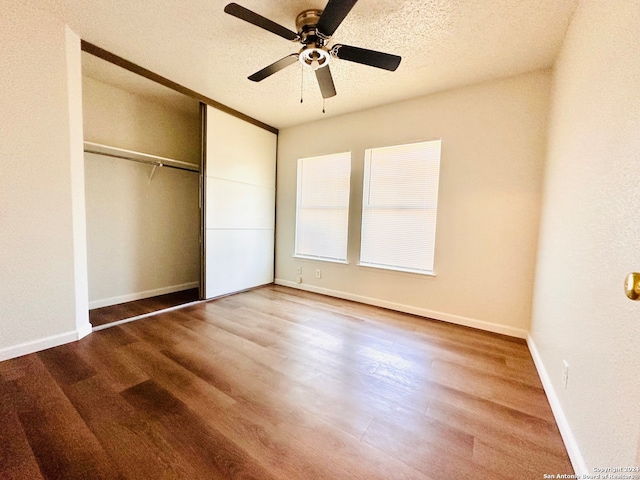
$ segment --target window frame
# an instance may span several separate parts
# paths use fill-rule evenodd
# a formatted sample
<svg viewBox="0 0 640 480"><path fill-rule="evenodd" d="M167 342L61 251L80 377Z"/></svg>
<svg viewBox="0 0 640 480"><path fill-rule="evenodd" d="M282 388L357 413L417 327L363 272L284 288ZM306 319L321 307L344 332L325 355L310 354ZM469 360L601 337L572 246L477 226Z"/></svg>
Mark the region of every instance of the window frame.
<svg viewBox="0 0 640 480"><path fill-rule="evenodd" d="M351 190L352 160L352 151L348 151L300 158L297 159L296 167L296 207L294 231L294 252L293 257L297 259L310 260L342 264L348 264L349 229L350 197ZM301 209L306 208L301 204L303 197L302 190L304 186L302 178L304 174L304 162L313 160L318 161L333 157L344 157L347 163L348 169L347 168L346 191L341 193L346 196L346 205L335 207L346 213L346 217L345 222L340 233L344 235L344 258L338 257L299 253L299 230ZM328 205L325 209L332 209ZM316 207L321 210L324 207Z"/></svg>
<svg viewBox="0 0 640 480"><path fill-rule="evenodd" d="M435 263L437 228L438 201L440 186L440 171L442 156L442 138L380 147L365 148L363 171L360 236L360 248L358 266L368 268L373 268L381 270L431 276L436 276L435 269ZM406 210L415 209L424 212L433 210L433 221L429 222L426 235L428 243L426 249L431 243L432 249L426 256L428 260L426 266L432 268L414 268L401 265L393 265L371 261L363 260L363 248L365 241L371 241L365 238L366 210L374 210L377 208L391 210ZM432 144L437 142L437 158L425 157L425 162L432 162L436 171L436 177L435 181L429 179L425 180L425 198L430 196L434 199L433 203L418 207L407 206L400 203L394 205L378 206L371 206L369 199L371 194L371 164L374 160L374 155L376 151ZM429 169L429 164L424 167ZM433 189L429 186L431 182Z"/></svg>

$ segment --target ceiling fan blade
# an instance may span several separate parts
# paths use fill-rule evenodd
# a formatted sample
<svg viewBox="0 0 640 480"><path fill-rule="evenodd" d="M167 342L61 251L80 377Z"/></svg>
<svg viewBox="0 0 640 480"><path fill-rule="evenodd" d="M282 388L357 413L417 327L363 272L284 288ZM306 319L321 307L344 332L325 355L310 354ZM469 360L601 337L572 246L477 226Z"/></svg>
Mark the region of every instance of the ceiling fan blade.
<svg viewBox="0 0 640 480"><path fill-rule="evenodd" d="M257 72L248 77L248 79L255 82L259 82L285 68L297 62L298 60L298 54L294 53L283 58L279 60Z"/></svg>
<svg viewBox="0 0 640 480"><path fill-rule="evenodd" d="M326 37L331 37L335 31L353 7L357 2L357 0L329 0L319 20L316 29Z"/></svg>
<svg viewBox="0 0 640 480"><path fill-rule="evenodd" d="M225 6L224 11L229 14L280 36L288 40L294 41L299 39L298 34L262 16L235 3L231 3Z"/></svg>
<svg viewBox="0 0 640 480"><path fill-rule="evenodd" d="M352 46L336 44L331 50L331 54L340 59L375 67L391 71L395 71L398 67L401 61L401 57L399 56Z"/></svg>
<svg viewBox="0 0 640 480"><path fill-rule="evenodd" d="M336 91L331 73L328 65L324 67L315 70L316 77L318 81L322 95L324 99L332 97L336 95Z"/></svg>

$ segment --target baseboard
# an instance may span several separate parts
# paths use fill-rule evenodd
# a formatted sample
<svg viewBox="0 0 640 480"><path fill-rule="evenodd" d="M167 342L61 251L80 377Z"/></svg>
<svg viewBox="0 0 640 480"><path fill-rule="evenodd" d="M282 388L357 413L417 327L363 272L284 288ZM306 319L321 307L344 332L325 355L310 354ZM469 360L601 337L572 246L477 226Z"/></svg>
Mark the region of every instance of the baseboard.
<svg viewBox="0 0 640 480"><path fill-rule="evenodd" d="M103 299L95 300L89 302L89 309L94 309L118 304L142 299L176 292L199 287L199 282L192 282L155 289L118 296Z"/></svg>
<svg viewBox="0 0 640 480"><path fill-rule="evenodd" d="M299 284L295 282L282 279L275 279L275 284L335 297L375 306L443 321L451 323L518 338L527 339L528 333L526 330L462 316L449 314L404 304L397 303L340 291L333 290L306 284Z"/></svg>
<svg viewBox="0 0 640 480"><path fill-rule="evenodd" d="M535 343L532 337L528 334L527 343L532 356L539 376L550 404L553 414L559 429L568 454L576 474L581 478L586 478L585 475L592 474L588 469L585 462L564 412L558 396Z"/></svg>
<svg viewBox="0 0 640 480"><path fill-rule="evenodd" d="M0 361L8 360L14 358L44 350L76 341L91 333L92 325L88 323L80 330L75 330L47 337L0 349Z"/></svg>
<svg viewBox="0 0 640 480"><path fill-rule="evenodd" d="M79 340L85 337L91 333L92 333L93 329L92 324L87 321L82 327L77 330L77 340Z"/></svg>

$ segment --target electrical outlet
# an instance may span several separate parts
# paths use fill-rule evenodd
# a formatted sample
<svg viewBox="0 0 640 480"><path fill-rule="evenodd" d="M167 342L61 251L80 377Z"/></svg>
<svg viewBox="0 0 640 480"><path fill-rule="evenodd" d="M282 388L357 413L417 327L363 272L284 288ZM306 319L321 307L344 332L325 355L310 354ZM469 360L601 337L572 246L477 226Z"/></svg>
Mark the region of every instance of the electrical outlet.
<svg viewBox="0 0 640 480"><path fill-rule="evenodd" d="M297 274L300 275L303 273L303 268L302 266L298 266L297 269Z"/></svg>
<svg viewBox="0 0 640 480"><path fill-rule="evenodd" d="M321 277L321 269L316 269L315 274L316 278L320 279Z"/></svg>
<svg viewBox="0 0 640 480"><path fill-rule="evenodd" d="M563 359L563 363L562 382L565 390L568 386L569 374L569 365L567 361Z"/></svg>
<svg viewBox="0 0 640 480"><path fill-rule="evenodd" d="M297 280L296 278L298 284L301 284L302 282L302 278L301 276L297 276Z"/></svg>

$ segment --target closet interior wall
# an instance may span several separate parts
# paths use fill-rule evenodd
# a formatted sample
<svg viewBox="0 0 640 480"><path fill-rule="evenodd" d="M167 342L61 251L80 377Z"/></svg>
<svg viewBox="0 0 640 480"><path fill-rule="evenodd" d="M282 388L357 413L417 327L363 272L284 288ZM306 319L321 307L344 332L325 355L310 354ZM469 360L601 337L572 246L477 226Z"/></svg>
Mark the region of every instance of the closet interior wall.
<svg viewBox="0 0 640 480"><path fill-rule="evenodd" d="M200 276L200 238L199 173L161 166L152 174L153 166L123 159L85 152L85 191L87 215L87 242L90 309L198 287ZM199 167L201 155L199 105L197 101L155 84L144 89L139 88L139 82L153 82L142 78L131 83L132 74L83 52L83 124L85 141L187 162ZM106 71L111 73L106 77L100 76Z"/></svg>

